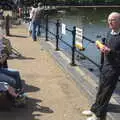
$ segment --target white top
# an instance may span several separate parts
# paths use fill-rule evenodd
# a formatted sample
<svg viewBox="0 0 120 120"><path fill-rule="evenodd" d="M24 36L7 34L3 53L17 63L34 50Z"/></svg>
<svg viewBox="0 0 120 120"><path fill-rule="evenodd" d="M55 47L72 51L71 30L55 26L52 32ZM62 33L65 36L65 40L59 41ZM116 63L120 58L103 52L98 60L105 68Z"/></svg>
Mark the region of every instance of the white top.
<svg viewBox="0 0 120 120"><path fill-rule="evenodd" d="M110 34L113 35L119 35L120 34L120 30L116 31L118 32L112 30Z"/></svg>
<svg viewBox="0 0 120 120"><path fill-rule="evenodd" d="M31 10L30 17L32 20L32 21L36 20L40 20L41 18L41 10L43 10L43 7L36 7L38 8L34 8Z"/></svg>
<svg viewBox="0 0 120 120"><path fill-rule="evenodd" d="M30 19L32 19L34 9L35 9L33 6L30 12Z"/></svg>

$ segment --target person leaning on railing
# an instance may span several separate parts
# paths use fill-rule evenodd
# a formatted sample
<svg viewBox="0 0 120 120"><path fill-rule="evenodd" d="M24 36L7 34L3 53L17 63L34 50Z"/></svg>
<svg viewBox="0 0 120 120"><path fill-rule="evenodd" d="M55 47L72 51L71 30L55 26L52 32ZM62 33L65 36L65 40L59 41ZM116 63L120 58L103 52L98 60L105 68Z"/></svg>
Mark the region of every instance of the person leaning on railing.
<svg viewBox="0 0 120 120"><path fill-rule="evenodd" d="M94 103L91 107L90 111L83 111L83 114L88 115L93 115L90 117L86 119L89 120L106 120L106 116L109 102L112 95L116 87L117 83L119 79L120 71L120 13L116 12L112 12L108 17L108 23L110 30L107 35L105 43L105 45L100 47L98 43L97 46L99 49L104 55L104 61L101 69L99 85L98 91L96 97L96 99Z"/></svg>

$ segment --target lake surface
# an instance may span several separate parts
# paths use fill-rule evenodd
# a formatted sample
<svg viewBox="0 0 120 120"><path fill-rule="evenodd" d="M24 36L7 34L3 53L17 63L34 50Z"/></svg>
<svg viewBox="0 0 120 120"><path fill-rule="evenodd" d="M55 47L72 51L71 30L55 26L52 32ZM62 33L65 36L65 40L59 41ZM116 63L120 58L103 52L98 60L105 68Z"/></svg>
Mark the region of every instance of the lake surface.
<svg viewBox="0 0 120 120"><path fill-rule="evenodd" d="M102 37L105 37L108 30L107 22L107 18L110 13L114 11L119 12L120 12L120 9L118 8L70 8L70 9L58 11L56 14L51 15L50 19L54 21L58 19L63 23L66 24L67 28L71 29L72 31L73 27L74 26L75 26L79 28L82 28L84 32L83 31L84 36L94 41L99 40L101 40ZM86 48L84 52L83 50L83 53L94 61L98 64L100 64L100 53L98 49L96 48L95 44L89 42L85 40L83 42L85 48ZM72 34L70 32L66 32L66 35L63 35L61 36L63 40L70 44L72 44ZM80 61L84 63L82 64L86 66L85 67L97 69L97 68L94 67L94 65L85 60ZM70 51L72 50L69 47L62 43L61 44L60 46L65 49L65 51L71 52ZM55 28L51 23L50 29L55 32Z"/></svg>

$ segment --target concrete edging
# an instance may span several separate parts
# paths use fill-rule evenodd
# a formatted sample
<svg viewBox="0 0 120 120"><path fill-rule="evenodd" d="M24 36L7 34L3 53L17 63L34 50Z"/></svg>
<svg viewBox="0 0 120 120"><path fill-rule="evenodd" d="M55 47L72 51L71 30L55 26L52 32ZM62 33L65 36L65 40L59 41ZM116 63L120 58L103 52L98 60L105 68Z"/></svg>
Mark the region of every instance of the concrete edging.
<svg viewBox="0 0 120 120"><path fill-rule="evenodd" d="M43 39L39 41L41 42L40 43L43 47L44 48L55 58L57 62L63 69L64 70L70 74L73 79L74 80L75 80L77 86L80 90L82 89L86 95L87 95L90 100L90 104L91 103L94 101L97 87L98 85L98 78L94 75L88 70L86 68L75 66L71 66L70 63L71 62L69 58L61 51L57 51L55 50L55 46L52 42L48 41L46 43L44 39ZM111 120L119 120L120 117L114 113L108 113L108 119ZM120 104L112 97L110 101L113 104Z"/></svg>

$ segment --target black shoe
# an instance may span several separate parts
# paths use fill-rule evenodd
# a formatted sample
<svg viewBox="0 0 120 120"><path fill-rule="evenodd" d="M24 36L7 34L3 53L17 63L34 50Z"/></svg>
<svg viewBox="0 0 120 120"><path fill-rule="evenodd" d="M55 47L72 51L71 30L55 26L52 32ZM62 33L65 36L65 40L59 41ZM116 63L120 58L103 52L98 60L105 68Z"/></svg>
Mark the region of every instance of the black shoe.
<svg viewBox="0 0 120 120"><path fill-rule="evenodd" d="M24 107L26 104L26 99L27 99L26 95L22 94L21 94L16 98L15 98L14 102L14 106L17 107Z"/></svg>
<svg viewBox="0 0 120 120"><path fill-rule="evenodd" d="M16 93L19 94L24 94L24 89L23 88L21 89L16 89Z"/></svg>

